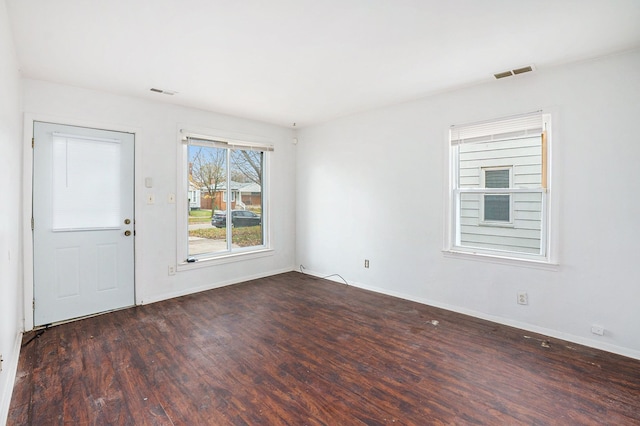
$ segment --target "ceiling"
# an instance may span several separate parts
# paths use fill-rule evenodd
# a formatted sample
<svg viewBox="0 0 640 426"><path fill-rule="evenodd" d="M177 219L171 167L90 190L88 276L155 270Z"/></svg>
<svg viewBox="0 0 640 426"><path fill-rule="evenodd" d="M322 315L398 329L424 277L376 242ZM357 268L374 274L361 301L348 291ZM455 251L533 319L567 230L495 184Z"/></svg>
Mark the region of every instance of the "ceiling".
<svg viewBox="0 0 640 426"><path fill-rule="evenodd" d="M6 0L22 76L188 106L287 126L315 124L356 112L397 103L464 86L492 80L495 73L532 64L538 70L640 47L640 0L126 0ZM153 88L178 92L173 96L149 91Z"/></svg>

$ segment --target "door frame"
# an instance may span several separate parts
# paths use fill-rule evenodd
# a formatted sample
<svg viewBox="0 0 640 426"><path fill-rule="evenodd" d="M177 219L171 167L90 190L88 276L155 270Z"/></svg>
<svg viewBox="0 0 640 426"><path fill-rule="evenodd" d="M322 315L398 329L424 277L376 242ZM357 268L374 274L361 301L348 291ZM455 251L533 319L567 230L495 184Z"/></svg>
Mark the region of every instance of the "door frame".
<svg viewBox="0 0 640 426"><path fill-rule="evenodd" d="M22 209L23 213L23 251L24 317L24 332L34 330L34 311L33 307L34 291L34 276L33 271L34 263L33 236L31 226L31 219L33 215L33 160L32 139L34 135L34 121L53 123L63 125L109 130L134 134L134 224L138 212L142 207L140 198L136 190L142 180L140 173L141 169L141 129L133 126L127 126L106 122L100 122L34 113L25 113L23 129L23 195ZM141 304L141 292L138 283L139 269L138 271L139 248L141 244L137 243L134 246L134 305Z"/></svg>

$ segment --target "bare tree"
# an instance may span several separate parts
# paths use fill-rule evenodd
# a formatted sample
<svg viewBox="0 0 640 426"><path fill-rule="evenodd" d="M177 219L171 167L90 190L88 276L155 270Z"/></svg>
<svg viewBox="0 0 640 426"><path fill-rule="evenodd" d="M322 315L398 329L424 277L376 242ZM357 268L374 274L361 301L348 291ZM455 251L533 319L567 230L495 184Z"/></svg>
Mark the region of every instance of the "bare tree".
<svg viewBox="0 0 640 426"><path fill-rule="evenodd" d="M244 177L243 181L247 182L248 181L256 183L262 187L263 165L263 152L259 151L237 150L231 151L231 160L234 167L234 174L238 176L238 180Z"/></svg>
<svg viewBox="0 0 640 426"><path fill-rule="evenodd" d="M226 156L226 149L193 146L189 148L194 150L193 155L190 155L191 159L190 170L190 179L195 186L202 190L203 188L212 199L212 216L217 206L213 204L215 200L215 195L218 190L226 181L226 172L225 168Z"/></svg>

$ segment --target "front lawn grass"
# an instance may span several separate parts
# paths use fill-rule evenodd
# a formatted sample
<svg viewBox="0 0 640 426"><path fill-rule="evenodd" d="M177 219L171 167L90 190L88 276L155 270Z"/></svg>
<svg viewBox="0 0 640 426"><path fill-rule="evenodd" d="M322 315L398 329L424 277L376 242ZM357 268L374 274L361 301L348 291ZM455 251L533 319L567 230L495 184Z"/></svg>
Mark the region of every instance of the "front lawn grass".
<svg viewBox="0 0 640 426"><path fill-rule="evenodd" d="M246 247L262 245L263 244L262 237L262 226L254 226L252 227L234 227L232 230L232 243L242 247ZM226 237L226 228L207 228L205 229L195 229L189 231L189 236L211 239L218 240L224 240Z"/></svg>
<svg viewBox="0 0 640 426"><path fill-rule="evenodd" d="M189 210L189 224L202 223L207 223L211 220L212 214L212 210L206 209L201 209L197 210Z"/></svg>

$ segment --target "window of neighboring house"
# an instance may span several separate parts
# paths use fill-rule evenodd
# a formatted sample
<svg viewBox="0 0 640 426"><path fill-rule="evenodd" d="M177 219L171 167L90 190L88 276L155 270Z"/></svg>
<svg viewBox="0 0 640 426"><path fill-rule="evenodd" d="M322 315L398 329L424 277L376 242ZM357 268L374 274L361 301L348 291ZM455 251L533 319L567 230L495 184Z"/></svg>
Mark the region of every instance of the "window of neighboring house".
<svg viewBox="0 0 640 426"><path fill-rule="evenodd" d="M223 200L226 204L227 200L227 192L229 191L224 190L223 192L222 190ZM231 202L235 202L236 201L235 192L236 191L232 191L231 194Z"/></svg>
<svg viewBox="0 0 640 426"><path fill-rule="evenodd" d="M482 200L482 221L486 224L492 223L502 225L507 224L511 224L512 212L511 193L504 193L502 194L484 194ZM482 168L483 188L511 188L511 173L512 167L507 167L503 168Z"/></svg>
<svg viewBox="0 0 640 426"><path fill-rule="evenodd" d="M550 115L537 113L512 118L452 127L450 133L451 183L448 245L448 251L528 260L549 261L549 229L548 222L549 196L548 167L549 149Z"/></svg>
<svg viewBox="0 0 640 426"><path fill-rule="evenodd" d="M198 198L190 192L185 191L185 197L189 197L187 225L184 229L184 244L178 249L179 263L184 263L211 258L223 257L230 254L255 252L269 248L267 237L268 216L267 159L273 147L186 134L184 141L184 169L185 188L196 188L199 193ZM256 196L250 197L242 203L235 203L238 189L250 185ZM246 214L237 215L236 209L246 210ZM194 205L195 198L200 201L200 205ZM229 190L231 202L227 202Z"/></svg>

